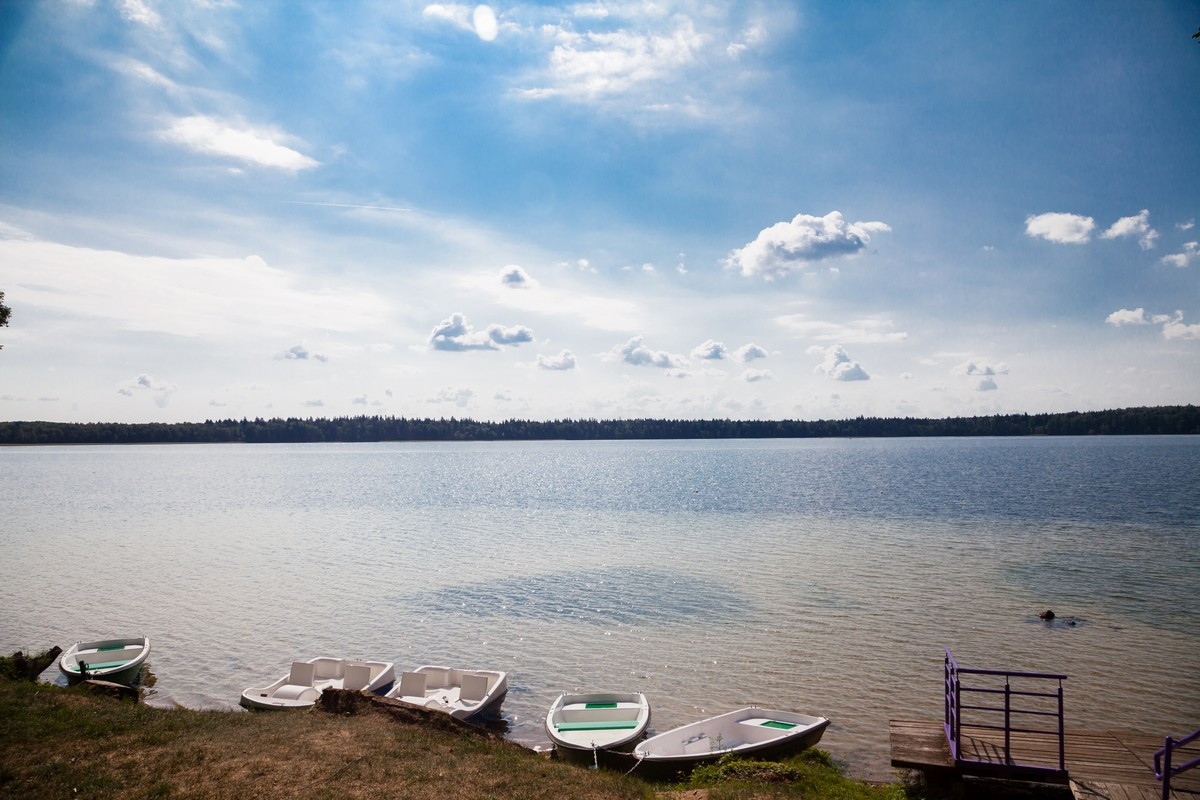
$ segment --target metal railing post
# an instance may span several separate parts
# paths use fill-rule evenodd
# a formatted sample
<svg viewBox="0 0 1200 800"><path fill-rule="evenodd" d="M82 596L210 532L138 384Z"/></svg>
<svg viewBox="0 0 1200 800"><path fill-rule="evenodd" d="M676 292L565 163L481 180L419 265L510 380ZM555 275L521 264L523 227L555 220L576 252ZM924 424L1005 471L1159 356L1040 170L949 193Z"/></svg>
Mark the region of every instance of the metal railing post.
<svg viewBox="0 0 1200 800"><path fill-rule="evenodd" d="M1059 769L1062 773L1066 771L1065 762L1065 740L1064 717L1064 698L1061 678L1058 682L1057 699L1058 732L1059 744Z"/></svg>
<svg viewBox="0 0 1200 800"><path fill-rule="evenodd" d="M1006 674L1005 678L1004 697L1004 755L1006 764L1012 764L1013 762L1011 755L1011 688L1009 678Z"/></svg>
<svg viewBox="0 0 1200 800"><path fill-rule="evenodd" d="M1162 800L1170 800L1170 787L1171 767L1172 753L1174 742L1171 736L1167 736L1165 742L1162 771Z"/></svg>

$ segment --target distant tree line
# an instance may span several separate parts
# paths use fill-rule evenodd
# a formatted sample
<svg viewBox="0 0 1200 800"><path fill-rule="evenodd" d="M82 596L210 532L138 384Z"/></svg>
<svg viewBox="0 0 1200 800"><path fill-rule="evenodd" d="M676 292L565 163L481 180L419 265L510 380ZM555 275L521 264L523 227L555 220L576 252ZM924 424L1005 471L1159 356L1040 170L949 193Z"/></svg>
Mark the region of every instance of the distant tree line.
<svg viewBox="0 0 1200 800"><path fill-rule="evenodd" d="M202 423L108 423L0 422L0 445L63 444L220 443L287 443L420 441L618 440L771 438L1126 435L1149 434L1200 434L1200 407L1189 405L1048 414L1020 414L941 419L860 417L834 420L747 420L589 419L478 421L470 419L412 419L403 417L361 416L326 419L272 418L209 420Z"/></svg>

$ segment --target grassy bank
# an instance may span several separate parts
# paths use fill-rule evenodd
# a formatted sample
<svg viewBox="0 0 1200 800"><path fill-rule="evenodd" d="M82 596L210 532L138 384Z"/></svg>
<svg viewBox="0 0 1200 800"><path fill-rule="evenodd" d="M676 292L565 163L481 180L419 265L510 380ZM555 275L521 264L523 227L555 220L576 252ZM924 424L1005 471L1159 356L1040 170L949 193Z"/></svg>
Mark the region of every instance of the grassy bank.
<svg viewBox="0 0 1200 800"><path fill-rule="evenodd" d="M282 798L645 798L707 798L711 800L784 797L896 800L905 796L900 786L872 787L843 778L820 750L808 752L782 766L712 769L686 786L653 785L615 772L591 770L551 760L495 736L386 712L364 702L352 713L306 712L253 714L156 708L91 695L88 691L0 678L0 796L11 798Z"/></svg>

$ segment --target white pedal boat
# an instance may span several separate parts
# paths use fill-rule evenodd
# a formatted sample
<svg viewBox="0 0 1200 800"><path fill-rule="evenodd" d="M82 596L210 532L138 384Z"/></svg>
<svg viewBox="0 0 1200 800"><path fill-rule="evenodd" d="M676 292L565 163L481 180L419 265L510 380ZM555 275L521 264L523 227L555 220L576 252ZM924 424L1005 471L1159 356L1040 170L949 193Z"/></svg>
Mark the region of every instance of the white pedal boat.
<svg viewBox="0 0 1200 800"><path fill-rule="evenodd" d="M547 733L560 755L566 757L586 755L590 759L595 751L618 749L644 737L651 718L651 710L646 695L639 693L597 693L562 694L554 702L547 713L545 724Z"/></svg>
<svg viewBox="0 0 1200 800"><path fill-rule="evenodd" d="M74 643L59 659L59 668L70 684L76 684L85 678L101 680L130 685L136 680L151 651L150 641L147 636Z"/></svg>
<svg viewBox="0 0 1200 800"><path fill-rule="evenodd" d="M324 690L331 688L385 694L394 685L395 671L393 662L363 661L326 657L319 657L306 661L294 661L288 674L266 687L246 689L241 695L240 704L248 708L263 709L301 708L313 706Z"/></svg>
<svg viewBox="0 0 1200 800"><path fill-rule="evenodd" d="M793 754L818 743L830 722L828 718L754 707L747 707L682 726L648 738L635 747L633 753L643 764L680 769L689 768L701 762L714 761L727 754L772 758Z"/></svg>
<svg viewBox="0 0 1200 800"><path fill-rule="evenodd" d="M507 692L507 677L504 671L477 670L430 665L424 665L411 672L402 672L399 684L386 696L403 702L443 712L463 721L477 718L494 719L499 717L499 711Z"/></svg>

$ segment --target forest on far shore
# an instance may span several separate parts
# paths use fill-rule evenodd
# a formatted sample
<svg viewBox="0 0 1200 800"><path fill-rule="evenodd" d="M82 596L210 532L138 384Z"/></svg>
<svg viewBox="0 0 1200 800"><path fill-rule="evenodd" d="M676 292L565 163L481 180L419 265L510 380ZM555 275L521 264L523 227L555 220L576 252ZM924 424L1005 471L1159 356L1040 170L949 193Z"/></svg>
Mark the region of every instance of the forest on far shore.
<svg viewBox="0 0 1200 800"><path fill-rule="evenodd" d="M199 443L282 443L428 441L614 440L678 439L904 437L1046 436L1200 434L1200 407L1190 405L1042 414L1018 414L938 419L858 417L853 419L813 420L564 419L547 421L513 420L494 422L454 418L424 419L384 416L360 416L324 418L231 419L176 423L68 423L41 421L0 422L0 445Z"/></svg>

